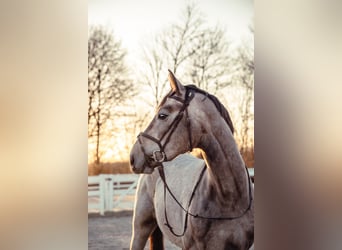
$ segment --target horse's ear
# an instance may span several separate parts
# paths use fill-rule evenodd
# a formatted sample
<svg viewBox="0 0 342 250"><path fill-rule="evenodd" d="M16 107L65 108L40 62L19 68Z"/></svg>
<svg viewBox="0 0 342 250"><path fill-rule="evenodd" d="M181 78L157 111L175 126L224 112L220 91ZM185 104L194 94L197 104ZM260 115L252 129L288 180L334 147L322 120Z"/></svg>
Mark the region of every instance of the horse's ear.
<svg viewBox="0 0 342 250"><path fill-rule="evenodd" d="M168 77L172 91L179 95L185 90L185 87L179 82L181 81L178 81L170 69L169 71L168 69L169 73Z"/></svg>

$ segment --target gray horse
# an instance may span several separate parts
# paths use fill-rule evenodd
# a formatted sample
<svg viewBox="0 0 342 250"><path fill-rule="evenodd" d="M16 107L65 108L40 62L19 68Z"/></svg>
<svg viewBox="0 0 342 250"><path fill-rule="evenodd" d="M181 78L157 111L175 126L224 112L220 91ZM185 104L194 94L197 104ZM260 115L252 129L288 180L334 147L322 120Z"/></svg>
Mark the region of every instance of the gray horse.
<svg viewBox="0 0 342 250"><path fill-rule="evenodd" d="M216 97L191 85L183 87L170 70L169 75L171 90L164 98L158 108L155 116L145 131L139 135L137 141L132 148L130 157L131 167L134 172L142 174L138 185L133 218L133 233L131 243L131 250L143 249L150 236L150 249L163 249L163 236L167 237L171 242L183 249L212 249L216 250L225 249L248 249L252 246L254 239L254 197L253 187L233 136L234 129L228 112ZM201 148L204 161L184 153L194 148Z"/></svg>

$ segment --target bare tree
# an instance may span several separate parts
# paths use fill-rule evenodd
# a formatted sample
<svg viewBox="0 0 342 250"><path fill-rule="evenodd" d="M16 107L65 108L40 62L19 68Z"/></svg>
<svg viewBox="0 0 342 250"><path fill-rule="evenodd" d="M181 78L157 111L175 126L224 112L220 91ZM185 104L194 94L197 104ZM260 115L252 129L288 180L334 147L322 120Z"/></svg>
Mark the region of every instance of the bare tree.
<svg viewBox="0 0 342 250"><path fill-rule="evenodd" d="M120 41L116 39L111 31L103 27L100 26L96 27L90 27L88 39L88 139L95 139L96 146L95 155L95 163L99 163L101 156L100 148L101 144L101 138L105 135L107 122L111 119L113 106L117 105L122 102L132 94L132 86L131 82L127 80L126 69L124 62L124 60L126 53L122 47Z"/></svg>
<svg viewBox="0 0 342 250"><path fill-rule="evenodd" d="M254 143L253 138L254 138L252 129L254 121L254 51L252 46L245 43L238 50L238 56L236 62L238 66L238 70L236 76L237 81L238 85L242 88L243 93L243 97L241 100L240 107L241 121L239 135L240 133L240 150L243 155L252 147L253 148ZM251 35L254 35L254 30L250 27Z"/></svg>
<svg viewBox="0 0 342 250"><path fill-rule="evenodd" d="M254 119L254 111L253 107L254 95L254 60L253 47L246 44L234 51L229 40L227 39L225 30L217 26L209 26L205 21L204 15L200 11L196 5L188 5L183 12L179 22L168 27L162 32L157 35L149 47L143 49L145 65L139 78L142 85L149 88L150 93L152 89L153 96L148 98L146 101L150 106L157 106L168 88L167 79L167 69L171 69L183 79L185 83L192 83L212 93L220 96L220 98L225 99L227 92L223 91L229 86L232 86L235 81L234 88L238 88L241 94L240 103L238 109L231 110L237 124L237 137L240 143L241 152L254 144L252 131ZM252 35L254 29L250 28Z"/></svg>
<svg viewBox="0 0 342 250"><path fill-rule="evenodd" d="M229 77L230 71L230 65L231 59L228 54L229 44L225 38L224 30L217 27L210 29L206 29L198 38L197 45L195 53L191 58L191 62L189 66L191 69L189 70L191 75L192 82L201 88L209 91L213 94L215 94L220 90L221 90L232 83Z"/></svg>
<svg viewBox="0 0 342 250"><path fill-rule="evenodd" d="M195 4L188 4L182 14L182 16L179 23L173 25L169 28L164 31L160 37L160 43L165 52L166 58L168 62L170 69L176 74L178 69L188 61L192 56L196 54L197 47L199 46L199 40L206 31L204 28L205 21L204 23L203 15Z"/></svg>
<svg viewBox="0 0 342 250"><path fill-rule="evenodd" d="M140 84L144 86L148 86L150 91L152 91L153 99L145 99L145 102L151 106L154 107L158 106L160 99L165 91L166 83L166 78L164 73L163 75L163 69L165 70L166 65L165 64L165 59L161 56L163 52L158 46L158 41L156 40L148 47L143 48L143 56L146 63L146 67L141 75L140 80Z"/></svg>
<svg viewBox="0 0 342 250"><path fill-rule="evenodd" d="M148 98L147 103L152 106L157 106L161 98L165 93L167 89L167 69L171 69L175 74L179 73L186 82L194 84L213 93L222 88L230 84L228 73L230 58L228 55L229 44L225 37L224 30L218 27L209 27L206 23L203 15L196 4L188 4L184 10L178 22L168 27L156 36L153 42L150 46L143 49L146 66L143 70L140 78L142 86L148 86L153 94L153 98Z"/></svg>

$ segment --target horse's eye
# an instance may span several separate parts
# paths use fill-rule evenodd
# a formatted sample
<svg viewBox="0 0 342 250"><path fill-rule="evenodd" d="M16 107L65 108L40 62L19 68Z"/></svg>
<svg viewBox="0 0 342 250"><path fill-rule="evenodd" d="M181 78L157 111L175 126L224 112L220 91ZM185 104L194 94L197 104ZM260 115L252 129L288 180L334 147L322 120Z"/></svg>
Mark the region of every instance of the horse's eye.
<svg viewBox="0 0 342 250"><path fill-rule="evenodd" d="M159 114L158 115L158 119L163 120L164 120L169 116L166 114L161 113Z"/></svg>

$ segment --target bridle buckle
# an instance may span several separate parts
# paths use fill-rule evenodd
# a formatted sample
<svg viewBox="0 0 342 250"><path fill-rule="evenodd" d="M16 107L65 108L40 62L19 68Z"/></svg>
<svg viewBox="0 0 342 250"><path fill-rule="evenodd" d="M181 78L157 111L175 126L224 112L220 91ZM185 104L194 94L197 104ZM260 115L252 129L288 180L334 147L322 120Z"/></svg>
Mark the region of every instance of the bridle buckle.
<svg viewBox="0 0 342 250"><path fill-rule="evenodd" d="M152 156L153 160L158 163L160 163L164 162L164 161L166 158L166 156L164 152L159 150L155 150L154 152L153 150ZM158 157L161 156L161 158Z"/></svg>

